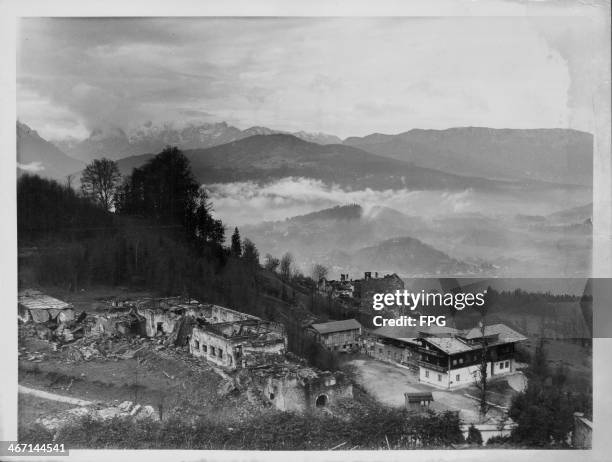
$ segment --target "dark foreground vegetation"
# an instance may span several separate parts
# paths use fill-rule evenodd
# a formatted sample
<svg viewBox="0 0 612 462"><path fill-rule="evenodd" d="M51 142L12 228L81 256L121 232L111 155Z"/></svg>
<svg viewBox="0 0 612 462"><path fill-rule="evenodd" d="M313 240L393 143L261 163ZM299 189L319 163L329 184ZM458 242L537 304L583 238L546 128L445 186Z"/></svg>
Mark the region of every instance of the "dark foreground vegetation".
<svg viewBox="0 0 612 462"><path fill-rule="evenodd" d="M363 412L348 419L321 414L298 414L278 412L269 412L245 421L231 422L220 422L216 420L199 419L189 423L175 418L161 422L145 421L138 422L116 419L102 422L84 418L60 430L54 438L73 448L166 449L298 450L357 449L390 449L449 448L453 445L464 443L456 413L432 414L417 416L409 414L405 411L379 408ZM39 441L51 441L54 435L43 428L37 426L20 429L20 442Z"/></svg>
<svg viewBox="0 0 612 462"><path fill-rule="evenodd" d="M526 390L515 397L508 414L518 425L508 440L532 447L568 447L567 440L573 428L573 413L577 411L584 413L587 418L592 420L592 405L593 401L592 390L586 390L576 391L568 386L568 371L561 365L554 370L549 369L543 341L537 348L528 372L528 385Z"/></svg>

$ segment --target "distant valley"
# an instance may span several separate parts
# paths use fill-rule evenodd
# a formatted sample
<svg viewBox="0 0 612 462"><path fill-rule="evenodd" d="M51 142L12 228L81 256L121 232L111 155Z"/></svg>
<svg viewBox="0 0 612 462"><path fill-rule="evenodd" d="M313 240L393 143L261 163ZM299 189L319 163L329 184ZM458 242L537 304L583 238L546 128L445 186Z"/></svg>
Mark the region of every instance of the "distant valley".
<svg viewBox="0 0 612 462"><path fill-rule="evenodd" d="M406 215L396 210L383 207L375 207L367 211L357 204L336 207L284 220L241 227L242 234L257 242L262 251L277 255L290 251L303 269L308 270L314 262L328 265L335 276L341 273L360 274L365 271L396 272L403 277L424 276L471 276L476 275L525 277L540 274L584 274L589 272L592 228L589 221L582 221L583 214L568 212L564 224L577 230L572 234L561 227L553 231L548 226L555 222L555 216L542 216L538 225L525 224L517 217L508 217L502 221L475 215L463 215L427 218Z"/></svg>
<svg viewBox="0 0 612 462"><path fill-rule="evenodd" d="M178 131L171 127L147 127L127 134L120 130L94 132L87 140L46 141L33 129L18 121L17 128L18 173L34 173L64 182L70 174L74 188L88 159L105 156L115 159L124 177L150 160L165 144L179 145L190 162L194 176L209 192L216 213L231 228L239 226L243 236L251 238L263 253L279 256L290 250L304 272L315 262L329 266L333 273L373 271L396 272L403 276L474 275L481 274L515 276L542 275L590 275L592 239L592 136L570 130L497 130L470 128L443 130L414 130L398 135L379 135L341 140L333 135L279 132L262 127L241 130L224 123L187 127Z"/></svg>

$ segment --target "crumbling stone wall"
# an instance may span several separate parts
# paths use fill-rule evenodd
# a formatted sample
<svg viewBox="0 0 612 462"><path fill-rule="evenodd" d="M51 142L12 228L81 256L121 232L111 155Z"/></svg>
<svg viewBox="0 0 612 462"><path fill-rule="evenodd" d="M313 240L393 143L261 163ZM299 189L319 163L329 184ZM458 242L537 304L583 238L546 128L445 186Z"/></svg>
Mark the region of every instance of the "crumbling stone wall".
<svg viewBox="0 0 612 462"><path fill-rule="evenodd" d="M251 319L254 320L258 320L259 318L248 314L239 312L234 310L216 305L210 305L210 313L206 312L205 316L210 323L216 323L235 322L247 320ZM208 306L207 309L208 312Z"/></svg>
<svg viewBox="0 0 612 462"><path fill-rule="evenodd" d="M193 328L189 344L190 352L195 356L203 358L220 366L234 369L257 363L256 359L268 355L283 355L286 350L286 336L272 335L262 338L258 336L246 336L226 337L222 333L216 332L214 326L197 326Z"/></svg>
<svg viewBox="0 0 612 462"><path fill-rule="evenodd" d="M240 349L234 349L231 340L227 339L222 336L198 327L194 327L189 343L189 347L190 351L194 356L203 358L220 366L225 367L236 367L236 359L240 360Z"/></svg>
<svg viewBox="0 0 612 462"><path fill-rule="evenodd" d="M139 309L138 314L144 317L145 323L146 335L149 337L155 337L158 333L165 334L171 334L175 328L180 319L180 315L168 310L158 309Z"/></svg>
<svg viewBox="0 0 612 462"><path fill-rule="evenodd" d="M268 376L263 389L264 395L275 408L282 411L293 411L302 412L331 406L341 398L353 398L352 384L347 380L343 374L338 373L334 374L328 373L306 377L301 377L299 372L282 376Z"/></svg>

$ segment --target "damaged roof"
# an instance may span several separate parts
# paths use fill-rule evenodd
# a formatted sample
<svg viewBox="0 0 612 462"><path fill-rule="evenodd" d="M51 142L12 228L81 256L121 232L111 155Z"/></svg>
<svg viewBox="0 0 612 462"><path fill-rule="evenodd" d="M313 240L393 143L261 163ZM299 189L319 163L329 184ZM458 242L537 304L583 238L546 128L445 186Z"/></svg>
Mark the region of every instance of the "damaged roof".
<svg viewBox="0 0 612 462"><path fill-rule="evenodd" d="M59 310L72 309L73 305L55 298L33 289L26 289L18 293L18 303L27 309L32 310Z"/></svg>
<svg viewBox="0 0 612 462"><path fill-rule="evenodd" d="M350 330L360 329L362 326L357 320L353 319L349 319L347 320L337 321L333 321L325 323L312 324L311 327L315 330L320 334L324 334L343 331Z"/></svg>

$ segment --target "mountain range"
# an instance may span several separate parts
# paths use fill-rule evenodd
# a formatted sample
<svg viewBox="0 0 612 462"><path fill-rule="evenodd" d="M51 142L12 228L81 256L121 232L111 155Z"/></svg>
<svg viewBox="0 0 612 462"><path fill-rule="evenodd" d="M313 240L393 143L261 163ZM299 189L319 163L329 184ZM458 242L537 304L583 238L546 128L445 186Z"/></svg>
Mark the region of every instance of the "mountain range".
<svg viewBox="0 0 612 462"><path fill-rule="evenodd" d="M200 183L209 185L217 213L231 224L258 223L244 227L244 235L253 239L263 253L268 252L278 256L287 251L294 252L304 268L314 262L336 266L335 271L369 270L374 263L380 271L395 269L403 274L477 274L483 270L509 275L546 274L588 274L592 236L592 190L586 174L591 168L590 135L567 130L515 130L505 133L483 129L452 129L456 147L448 140L449 133L419 134L420 140L433 136L428 156L418 162L426 164L439 155L441 169L420 166L415 159L398 159L376 153L371 140L391 141L386 135L375 135L364 143L362 139L348 139L345 143L317 144L289 134L277 134L261 126L242 131L224 124L216 124L208 130L183 131L182 144L187 147L240 137L214 146L182 150L191 163L192 172ZM31 172L64 182L71 173L77 182L86 163L67 155L25 124L17 122L17 147L18 173ZM106 132L93 133L87 141L102 157L111 151L126 154L148 148L153 151L117 159L121 173L126 176L152 158L158 150L149 132L127 134L117 130L112 137ZM577 182L554 160L569 157L583 159L584 165L575 167ZM475 167L462 170L463 175L449 172L452 153ZM152 125L146 129L158 135L158 143L172 144L172 130L160 131ZM329 204L362 201L364 208L321 210ZM548 139L558 150L541 147L545 164L533 152ZM278 222L263 222L270 217L290 217L304 211L317 212ZM486 152L476 140L483 138L483 146L500 145L498 156ZM64 139L73 154L84 143ZM513 137L525 152L512 151ZM507 167L514 154L520 167ZM285 181L285 190L274 193L274 188ZM301 212L290 213L294 203L299 205ZM255 221L243 220L249 210ZM238 208L232 209L232 202L240 201ZM572 184L559 184L551 180L566 181ZM479 172L488 177L467 174ZM477 161L489 157L497 160Z"/></svg>
<svg viewBox="0 0 612 462"><path fill-rule="evenodd" d="M158 153L167 145L176 146L183 150L208 148L257 135L288 134L290 133L256 126L241 130L224 122L197 125L191 124L181 128L176 128L172 124L154 125L149 123L127 132L119 128L95 129L86 140L79 141L72 138L53 141L57 147L70 156L88 163L95 158L105 157L114 160L149 153ZM334 136L321 133L309 133L300 131L292 134L296 137L310 142L322 144L341 143L340 139Z"/></svg>
<svg viewBox="0 0 612 462"><path fill-rule="evenodd" d="M224 183L242 181L251 181L263 183L286 177L301 177L314 179L352 189L372 188L377 190L396 189L426 189L463 190L467 188L475 188L492 190L501 189L508 186L505 182L456 175L433 169L419 167L406 162L370 153L354 147L337 144L322 145L305 141L292 135L273 134L269 135L257 135L205 149L188 150L182 151L190 161L193 173L200 183ZM150 154L121 159L118 164L122 173L129 173L131 169L143 164L151 158Z"/></svg>
<svg viewBox="0 0 612 462"><path fill-rule="evenodd" d="M534 180L565 184L592 185L593 169L593 137L588 133L567 129L497 129L474 127L466 127L443 130L428 130L416 129L395 135L373 134L363 137L349 137L343 143L376 154L413 163L418 166L437 169L458 174L505 180Z"/></svg>
<svg viewBox="0 0 612 462"><path fill-rule="evenodd" d="M65 154L52 144L39 136L39 134L28 126L18 121L16 127L17 144L18 174L29 173L37 174L59 180L64 181L66 176L80 171L85 167L84 163Z"/></svg>
<svg viewBox="0 0 612 462"><path fill-rule="evenodd" d="M312 174L315 178L330 182L336 179L347 184L355 180L362 183L364 175L371 177L366 183L377 188L407 187L417 189L431 182L434 188L489 187L507 182L517 182L521 185L547 182L568 185L592 186L592 160L593 140L591 134L569 129L497 129L470 127L441 130L412 130L396 135L373 134L363 137L350 137L343 141L336 136L319 133L296 132L292 134L257 126L242 130L223 122L175 128L172 124L154 125L149 123L127 132L119 128L94 130L86 140L70 138L53 141L56 148L52 154L57 161L60 152L78 161L87 163L96 158L104 157L124 161L122 166L137 166L148 158L145 154L157 154L167 145L177 146L187 152L194 165L202 167L197 175L203 181L233 181L237 179L261 179L292 175ZM20 149L21 157L45 163L36 153L52 152L50 148L29 151L24 140ZM70 160L63 159L63 167L52 174L64 174ZM386 185L379 176L393 172ZM82 164L71 162L76 168L72 173L77 172ZM214 169L209 175L202 174L204 169ZM45 143L37 134L38 139L34 144ZM256 169L250 174L244 174L250 168ZM257 160L251 166L249 159Z"/></svg>

